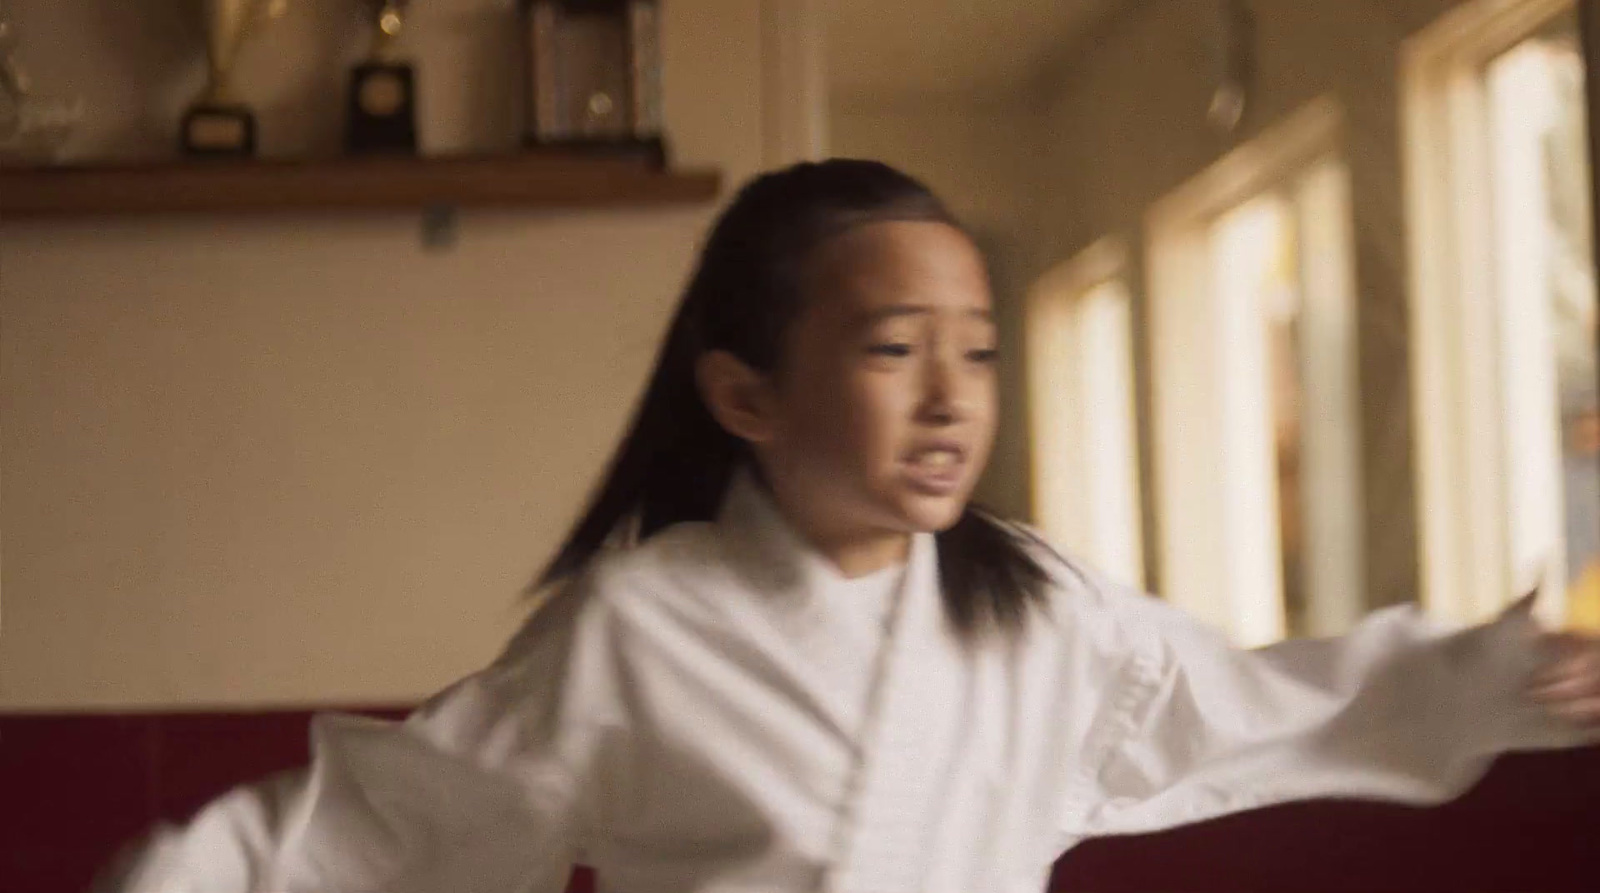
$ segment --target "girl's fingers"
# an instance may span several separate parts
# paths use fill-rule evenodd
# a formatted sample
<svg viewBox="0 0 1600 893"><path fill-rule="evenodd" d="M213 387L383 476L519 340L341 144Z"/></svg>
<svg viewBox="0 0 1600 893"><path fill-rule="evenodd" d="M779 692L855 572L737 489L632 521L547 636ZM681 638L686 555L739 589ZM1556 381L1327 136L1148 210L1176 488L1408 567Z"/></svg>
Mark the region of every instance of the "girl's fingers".
<svg viewBox="0 0 1600 893"><path fill-rule="evenodd" d="M1600 674L1600 639L1587 636L1567 633L1554 633L1543 636L1543 650L1550 655L1548 662L1536 673L1532 683L1536 685L1558 679L1586 673Z"/></svg>
<svg viewBox="0 0 1600 893"><path fill-rule="evenodd" d="M1600 640L1588 637L1569 634L1555 634L1546 638L1554 658L1530 680L1528 691L1530 696L1545 703L1582 701L1600 696Z"/></svg>
<svg viewBox="0 0 1600 893"><path fill-rule="evenodd" d="M1540 703L1553 717L1586 728L1600 728L1600 639L1572 634L1554 634L1545 638L1554 659L1530 681L1529 696Z"/></svg>
<svg viewBox="0 0 1600 893"><path fill-rule="evenodd" d="M1553 702L1546 705L1546 709L1555 716L1563 720L1588 727L1600 727L1600 694L1589 697Z"/></svg>
<svg viewBox="0 0 1600 893"><path fill-rule="evenodd" d="M1579 673L1539 683L1529 689L1529 696L1543 702L1549 702L1578 699L1600 696L1600 675L1588 673Z"/></svg>

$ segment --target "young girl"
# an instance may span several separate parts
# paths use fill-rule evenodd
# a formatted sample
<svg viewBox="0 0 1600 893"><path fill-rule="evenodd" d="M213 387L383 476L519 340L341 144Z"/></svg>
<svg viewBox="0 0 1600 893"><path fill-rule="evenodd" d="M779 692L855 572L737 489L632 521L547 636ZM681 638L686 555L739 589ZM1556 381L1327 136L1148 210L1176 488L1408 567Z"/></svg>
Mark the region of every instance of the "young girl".
<svg viewBox="0 0 1600 893"><path fill-rule="evenodd" d="M496 663L434 698L403 725L328 716L313 724L314 765L214 802L184 832L162 832L124 885L141 893L230 891L556 893L576 861L595 867L602 890L659 893L726 891L1039 891L1061 853L1088 836L1151 831L1296 798L1335 796L1436 803L1465 791L1501 751L1579 744L1600 720L1600 650L1588 641L1540 637L1524 604L1493 625L1445 635L1404 609L1377 614L1348 637L1242 652L1154 599L1115 586L967 502L988 455L996 424L995 331L984 264L970 239L924 186L878 163L832 160L762 177L745 188L712 232L631 428L594 499L540 582L555 589Z"/></svg>

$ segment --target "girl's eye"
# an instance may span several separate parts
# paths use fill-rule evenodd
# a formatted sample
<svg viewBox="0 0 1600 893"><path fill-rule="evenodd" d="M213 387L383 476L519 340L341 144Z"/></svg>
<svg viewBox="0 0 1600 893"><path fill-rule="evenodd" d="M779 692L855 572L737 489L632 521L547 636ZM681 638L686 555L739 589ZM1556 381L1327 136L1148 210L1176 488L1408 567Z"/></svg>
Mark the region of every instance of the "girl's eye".
<svg viewBox="0 0 1600 893"><path fill-rule="evenodd" d="M986 348L969 351L967 355L968 360L972 362L984 364L992 364L998 361L999 353L998 349L992 348Z"/></svg>
<svg viewBox="0 0 1600 893"><path fill-rule="evenodd" d="M902 343L879 343L868 346L868 353L875 356L890 357L906 357L911 354L912 348L910 344Z"/></svg>

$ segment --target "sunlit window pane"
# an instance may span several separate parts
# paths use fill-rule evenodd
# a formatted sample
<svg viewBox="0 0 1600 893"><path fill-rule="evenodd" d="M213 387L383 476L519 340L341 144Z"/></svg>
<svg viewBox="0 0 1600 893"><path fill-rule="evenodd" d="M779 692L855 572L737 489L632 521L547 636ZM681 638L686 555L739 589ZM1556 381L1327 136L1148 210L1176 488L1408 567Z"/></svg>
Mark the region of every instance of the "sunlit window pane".
<svg viewBox="0 0 1600 893"><path fill-rule="evenodd" d="M1500 358L1510 561L1516 579L1542 583L1547 598L1566 599L1566 613L1585 625L1600 624L1600 409L1596 395L1595 294L1582 60L1574 16L1569 13L1491 61L1485 71L1493 186L1496 289L1499 296Z"/></svg>

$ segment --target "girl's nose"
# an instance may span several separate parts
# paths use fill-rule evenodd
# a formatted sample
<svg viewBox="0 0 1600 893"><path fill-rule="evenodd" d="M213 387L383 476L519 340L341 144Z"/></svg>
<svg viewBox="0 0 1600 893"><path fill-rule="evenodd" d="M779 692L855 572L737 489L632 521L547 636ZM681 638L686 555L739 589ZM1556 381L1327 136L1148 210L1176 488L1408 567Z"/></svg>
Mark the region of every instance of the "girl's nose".
<svg viewBox="0 0 1600 893"><path fill-rule="evenodd" d="M960 356L953 356L949 350L930 351L924 378L925 391L923 404L925 420L935 424L952 424L969 417L975 395L975 383L967 380Z"/></svg>

